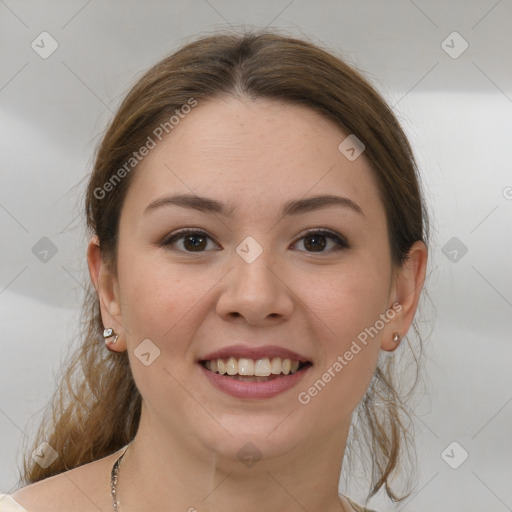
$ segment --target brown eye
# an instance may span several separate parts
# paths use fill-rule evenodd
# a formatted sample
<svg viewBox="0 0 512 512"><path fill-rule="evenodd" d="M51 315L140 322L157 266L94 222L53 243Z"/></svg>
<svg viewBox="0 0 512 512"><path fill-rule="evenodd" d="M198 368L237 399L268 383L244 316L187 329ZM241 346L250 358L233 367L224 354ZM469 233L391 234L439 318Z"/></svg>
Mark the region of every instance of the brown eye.
<svg viewBox="0 0 512 512"><path fill-rule="evenodd" d="M187 253L194 252L198 253L207 251L208 241L212 240L207 234L201 231L189 230L183 230L164 240L160 245L169 249Z"/></svg>
<svg viewBox="0 0 512 512"><path fill-rule="evenodd" d="M187 250L194 251L198 251L202 250L206 247L207 243L207 237L200 235L188 235L184 237L184 246Z"/></svg>
<svg viewBox="0 0 512 512"><path fill-rule="evenodd" d="M300 238L296 243L297 244L301 242L307 252L326 253L343 249L350 247L347 241L342 236L337 234L337 233L325 230L311 230ZM330 245L331 247L325 250Z"/></svg>
<svg viewBox="0 0 512 512"><path fill-rule="evenodd" d="M323 235L312 235L304 238L305 241L304 246L309 250L320 252L325 248L327 244L326 237Z"/></svg>

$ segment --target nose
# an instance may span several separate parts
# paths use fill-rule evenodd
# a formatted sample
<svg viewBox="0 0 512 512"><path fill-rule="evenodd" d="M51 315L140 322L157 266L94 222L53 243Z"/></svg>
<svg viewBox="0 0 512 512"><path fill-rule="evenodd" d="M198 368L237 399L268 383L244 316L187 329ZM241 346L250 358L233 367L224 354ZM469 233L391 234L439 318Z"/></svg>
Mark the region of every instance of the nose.
<svg viewBox="0 0 512 512"><path fill-rule="evenodd" d="M272 263L264 251L256 260L249 263L242 258L238 254L234 253L232 261L234 268L227 274L222 291L217 302L216 310L218 315L224 319L230 320L238 318L242 318L249 324L253 325L273 323L278 323L284 319L289 318L294 308L294 295L284 274L278 270L278 266Z"/></svg>

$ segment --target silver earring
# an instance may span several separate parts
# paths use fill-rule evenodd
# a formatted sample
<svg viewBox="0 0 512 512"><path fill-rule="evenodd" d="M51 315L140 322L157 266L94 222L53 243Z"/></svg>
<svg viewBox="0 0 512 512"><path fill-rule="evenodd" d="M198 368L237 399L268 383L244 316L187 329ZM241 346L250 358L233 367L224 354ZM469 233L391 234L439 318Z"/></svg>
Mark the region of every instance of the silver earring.
<svg viewBox="0 0 512 512"><path fill-rule="evenodd" d="M401 338L400 334L399 333L395 333L393 337L393 342L398 343L400 342Z"/></svg>
<svg viewBox="0 0 512 512"><path fill-rule="evenodd" d="M108 339L114 337L114 340L110 342L111 344L115 344L116 343L119 336L118 334L114 332L112 328L105 328L103 332L103 336L105 340L105 343L108 344L109 342Z"/></svg>

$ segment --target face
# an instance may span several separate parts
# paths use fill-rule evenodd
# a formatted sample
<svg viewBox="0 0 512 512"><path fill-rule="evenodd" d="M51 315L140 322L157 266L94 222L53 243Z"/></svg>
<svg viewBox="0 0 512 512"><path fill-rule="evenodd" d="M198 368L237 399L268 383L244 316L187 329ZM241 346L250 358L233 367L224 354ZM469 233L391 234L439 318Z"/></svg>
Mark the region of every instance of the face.
<svg viewBox="0 0 512 512"><path fill-rule="evenodd" d="M239 450L249 441L267 456L310 450L321 441L338 439L346 433L352 412L364 394L373 375L382 342L392 338L400 313L392 306L397 296L384 210L369 163L362 156L351 162L337 148L346 135L319 114L302 107L272 101L229 98L197 105L143 161L134 175L121 212L116 282L117 326L127 347L133 374L144 401L144 413L155 430L168 433L191 449L235 459ZM249 375L255 371L269 376L239 378L213 373L221 358L229 372ZM290 365L294 373L284 376Z"/></svg>

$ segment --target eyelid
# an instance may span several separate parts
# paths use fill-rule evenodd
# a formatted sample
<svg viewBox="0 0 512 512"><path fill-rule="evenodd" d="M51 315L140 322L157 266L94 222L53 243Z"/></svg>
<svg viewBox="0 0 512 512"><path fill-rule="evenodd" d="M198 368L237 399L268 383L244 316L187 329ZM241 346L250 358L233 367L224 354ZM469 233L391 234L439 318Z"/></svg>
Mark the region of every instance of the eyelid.
<svg viewBox="0 0 512 512"><path fill-rule="evenodd" d="M346 248L350 247L348 242L344 236L336 232L326 228L308 228L300 233L293 244L294 245L309 234L320 234L333 239L337 242L339 246L337 249ZM332 250L328 251L322 251L317 254L319 254L332 252ZM315 254L312 251L311 254Z"/></svg>
<svg viewBox="0 0 512 512"><path fill-rule="evenodd" d="M345 237L335 231L325 228L309 228L299 233L292 245L293 246L309 234L319 234L335 240L338 245L337 248L326 251L321 251L317 254L324 254L345 248L349 248L349 244ZM209 234L201 228L183 228L174 232L169 236L165 237L161 243L161 246L171 246L173 242L182 238L189 234L202 235L214 242L217 246L221 247L219 243ZM183 251L176 249L180 252L184 252L188 254L193 254L195 251ZM198 251L197 254L200 254L209 251ZM310 253L314 255L314 251Z"/></svg>
<svg viewBox="0 0 512 512"><path fill-rule="evenodd" d="M189 234L200 235L204 236L209 239L213 241L216 245L220 247L220 244L209 234L201 228L182 228L165 237L160 243L161 246L171 246L173 242L182 238ZM183 251L176 249L180 252L184 252L189 254L193 254L193 251ZM197 254L199 254L202 252L208 252L206 251L198 251Z"/></svg>

